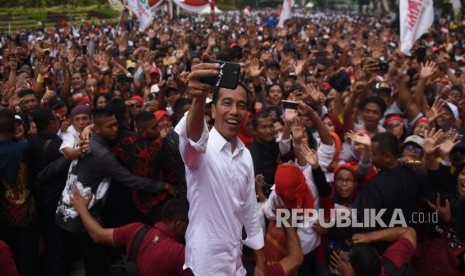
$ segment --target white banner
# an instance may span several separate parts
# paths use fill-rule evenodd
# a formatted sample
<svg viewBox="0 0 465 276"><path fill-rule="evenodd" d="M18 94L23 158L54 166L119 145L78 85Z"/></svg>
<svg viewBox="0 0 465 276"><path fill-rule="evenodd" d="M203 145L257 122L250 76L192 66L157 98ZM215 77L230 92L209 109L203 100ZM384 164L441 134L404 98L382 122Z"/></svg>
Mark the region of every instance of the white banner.
<svg viewBox="0 0 465 276"><path fill-rule="evenodd" d="M400 36L401 50L405 55L410 55L410 51L413 46L416 40L420 38L423 34L427 32L434 20L434 13L433 0L400 0L399 4L400 16Z"/></svg>
<svg viewBox="0 0 465 276"><path fill-rule="evenodd" d="M277 27L281 28L285 27L284 26L285 21L291 18L292 8L294 5L294 0L284 0L280 16L280 19L278 24Z"/></svg>
<svg viewBox="0 0 465 276"><path fill-rule="evenodd" d="M151 22L153 19L153 15L150 9L149 5L148 0L128 0L127 3L129 9L138 17L139 21L139 29L140 31L144 31Z"/></svg>

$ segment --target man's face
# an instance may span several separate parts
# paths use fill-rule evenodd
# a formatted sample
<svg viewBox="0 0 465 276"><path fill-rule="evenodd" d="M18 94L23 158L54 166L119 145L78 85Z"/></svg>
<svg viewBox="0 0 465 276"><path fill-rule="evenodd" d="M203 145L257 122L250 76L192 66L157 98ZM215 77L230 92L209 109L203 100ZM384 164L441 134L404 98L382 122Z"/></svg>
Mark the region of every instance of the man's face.
<svg viewBox="0 0 465 276"><path fill-rule="evenodd" d="M86 81L86 91L88 95L96 95L94 94L98 92L98 81L96 79L92 78L91 78Z"/></svg>
<svg viewBox="0 0 465 276"><path fill-rule="evenodd" d="M365 129L370 130L377 128L379 121L380 120L382 116L380 107L377 104L373 103L368 103L363 110L363 114L362 114L365 126Z"/></svg>
<svg viewBox="0 0 465 276"><path fill-rule="evenodd" d="M417 144L413 143L407 143L404 147L402 153L402 157L408 160L416 161L420 161L422 157L423 153L422 147Z"/></svg>
<svg viewBox="0 0 465 276"><path fill-rule="evenodd" d="M132 117L136 117L142 110L142 106L140 102L136 101L132 101L129 105L128 107L129 113L130 113Z"/></svg>
<svg viewBox="0 0 465 276"><path fill-rule="evenodd" d="M254 135L254 139L255 139L259 142L264 143L268 143L274 140L275 134L275 130L272 117L270 116L266 118L258 118L257 123L257 128L253 131Z"/></svg>
<svg viewBox="0 0 465 276"><path fill-rule="evenodd" d="M166 97L168 105L172 107L176 101L180 98L181 98L181 94L180 92L175 90L170 90Z"/></svg>
<svg viewBox="0 0 465 276"><path fill-rule="evenodd" d="M284 89L285 93L289 94L291 91L292 93L293 85L292 81L288 81L290 80L284 82Z"/></svg>
<svg viewBox="0 0 465 276"><path fill-rule="evenodd" d="M38 101L35 95L31 94L27 94L22 97L21 107L24 112L28 114L32 114L38 107L39 102Z"/></svg>
<svg viewBox="0 0 465 276"><path fill-rule="evenodd" d="M443 110L442 108L443 113L439 116L436 122L437 122L438 127L444 130L446 130L453 126L455 122L455 119L453 114L451 110L446 106L444 106Z"/></svg>
<svg viewBox="0 0 465 276"><path fill-rule="evenodd" d="M273 81L277 80L279 76L279 68L274 66L272 67L267 69L267 76Z"/></svg>
<svg viewBox="0 0 465 276"><path fill-rule="evenodd" d="M234 90L221 88L219 92L219 98L216 104L212 106L212 115L215 120L215 129L229 142L235 138L242 125L244 124L247 112L247 98L246 91L240 85Z"/></svg>
<svg viewBox="0 0 465 276"><path fill-rule="evenodd" d="M91 118L89 115L85 114L79 114L72 117L72 124L74 128L75 128L77 132L81 132L84 128L85 127L91 123Z"/></svg>
<svg viewBox="0 0 465 276"><path fill-rule="evenodd" d="M80 73L74 73L72 76L72 81L71 79L73 89L80 89L83 85L83 79Z"/></svg>
<svg viewBox="0 0 465 276"><path fill-rule="evenodd" d="M158 124L156 120L154 119L146 123L143 124L145 125L141 128L138 127L139 132L140 130L140 135L144 138L152 139L156 139L159 135L159 131L157 129Z"/></svg>
<svg viewBox="0 0 465 276"><path fill-rule="evenodd" d="M386 166L386 154L381 153L379 149L379 142L375 142L373 143L372 144L372 162L376 167L381 168L385 168Z"/></svg>
<svg viewBox="0 0 465 276"><path fill-rule="evenodd" d="M94 129L95 132L103 138L107 140L112 140L116 139L118 130L118 124L116 119L115 116L110 116L112 117L102 118L101 124L95 124Z"/></svg>

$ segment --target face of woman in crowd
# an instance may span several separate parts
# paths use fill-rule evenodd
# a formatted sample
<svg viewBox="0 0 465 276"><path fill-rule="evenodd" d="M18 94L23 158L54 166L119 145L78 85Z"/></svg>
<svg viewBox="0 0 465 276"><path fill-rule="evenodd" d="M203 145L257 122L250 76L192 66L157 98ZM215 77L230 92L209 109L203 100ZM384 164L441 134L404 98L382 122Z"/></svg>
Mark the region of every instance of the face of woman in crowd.
<svg viewBox="0 0 465 276"><path fill-rule="evenodd" d="M420 123L419 123L415 126L414 133L412 134L417 135L421 137L425 137L424 136L427 131L429 131L429 127L428 123L424 122Z"/></svg>
<svg viewBox="0 0 465 276"><path fill-rule="evenodd" d="M99 96L96 103L96 107L94 108L99 109L104 109L107 105L107 101L105 97L103 96Z"/></svg>
<svg viewBox="0 0 465 276"><path fill-rule="evenodd" d="M274 86L270 87L268 95L268 102L272 105L274 105L279 106L283 97L283 93L281 88L277 85L272 85Z"/></svg>
<svg viewBox="0 0 465 276"><path fill-rule="evenodd" d="M22 141L25 137L25 130L24 125L21 121L17 120L15 122L15 129L14 134L13 136L14 140L18 141Z"/></svg>
<svg viewBox="0 0 465 276"><path fill-rule="evenodd" d="M330 132L334 132L335 130L334 124L333 123L331 119L327 116L323 118L323 122L327 128Z"/></svg>
<svg viewBox="0 0 465 276"><path fill-rule="evenodd" d="M351 196L355 191L356 184L356 180L353 175L350 171L345 169L341 169L337 174L335 177L335 189L338 195L342 198L347 198Z"/></svg>

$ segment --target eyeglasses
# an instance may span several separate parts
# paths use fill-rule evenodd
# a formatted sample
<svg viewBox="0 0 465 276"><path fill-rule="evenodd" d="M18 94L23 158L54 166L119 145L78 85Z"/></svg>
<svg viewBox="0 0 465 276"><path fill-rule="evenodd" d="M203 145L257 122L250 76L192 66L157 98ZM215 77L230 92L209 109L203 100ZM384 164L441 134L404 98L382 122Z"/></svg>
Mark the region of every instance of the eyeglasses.
<svg viewBox="0 0 465 276"><path fill-rule="evenodd" d="M130 105L129 106L129 107L134 108L141 108L141 105L137 104L132 104Z"/></svg>
<svg viewBox="0 0 465 276"><path fill-rule="evenodd" d="M339 184L343 184L345 183L350 184L354 183L354 180L352 179L336 178L335 182Z"/></svg>
<svg viewBox="0 0 465 276"><path fill-rule="evenodd" d="M422 152L422 148L419 147L415 145L411 144L407 144L406 146L405 144L405 149L409 151L412 151L418 154L420 154Z"/></svg>

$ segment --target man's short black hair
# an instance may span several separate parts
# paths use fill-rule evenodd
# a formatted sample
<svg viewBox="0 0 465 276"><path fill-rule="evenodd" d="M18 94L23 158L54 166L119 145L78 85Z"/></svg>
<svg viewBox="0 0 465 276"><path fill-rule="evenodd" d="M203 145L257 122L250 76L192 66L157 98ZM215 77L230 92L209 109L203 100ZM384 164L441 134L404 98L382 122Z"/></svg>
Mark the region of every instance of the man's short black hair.
<svg viewBox="0 0 465 276"><path fill-rule="evenodd" d="M252 103L252 100L251 95L246 86L246 85L240 82L237 84L245 90L247 99L247 109L249 109ZM215 105L216 105L219 99L219 93L221 88L217 87L216 87L213 94L212 99L212 104Z"/></svg>
<svg viewBox="0 0 465 276"><path fill-rule="evenodd" d="M8 109L0 109L0 134L7 135L11 135L14 133L15 129L15 116L13 112Z"/></svg>
<svg viewBox="0 0 465 276"><path fill-rule="evenodd" d="M52 109L48 108L42 108L36 110L33 115L34 123L35 121L38 132L45 131L50 124L50 121L55 120L56 118L55 114L53 113Z"/></svg>
<svg viewBox="0 0 465 276"><path fill-rule="evenodd" d="M263 119L272 118L270 114L268 112L264 111L257 113L252 116L251 123L253 129L256 130L258 127L258 121L259 119Z"/></svg>
<svg viewBox="0 0 465 276"><path fill-rule="evenodd" d="M266 95L268 96L270 92L270 89L275 86L278 86L281 90L282 92L283 90L283 89L280 84L276 83L272 83L274 84L268 85L266 87Z"/></svg>
<svg viewBox="0 0 465 276"><path fill-rule="evenodd" d="M179 114L183 108L187 105L193 104L192 103L192 99L188 98L180 98L174 103L173 107L173 111L175 114Z"/></svg>
<svg viewBox="0 0 465 276"><path fill-rule="evenodd" d="M154 113L147 111L141 111L135 118L135 123L138 125L150 122L150 121L155 120L155 116Z"/></svg>
<svg viewBox="0 0 465 276"><path fill-rule="evenodd" d="M122 124L126 118L126 106L123 100L119 99L112 99L108 104L106 109L111 110L115 116L119 124Z"/></svg>
<svg viewBox="0 0 465 276"><path fill-rule="evenodd" d="M384 114L387 108L385 103L380 97L374 96L370 96L365 99L362 104L361 107L362 111L366 106L367 104L372 103L373 103L379 106L381 111L381 114Z"/></svg>
<svg viewBox="0 0 465 276"><path fill-rule="evenodd" d="M115 114L112 110L108 108L106 108L102 109L94 110L92 114L93 123L97 125L100 125L104 119L114 116L115 116Z"/></svg>
<svg viewBox="0 0 465 276"><path fill-rule="evenodd" d="M379 275L382 267L382 262L379 254L373 246L369 244L365 243L357 243L359 244L354 244L351 250L350 255L350 262L357 276L366 276Z"/></svg>
<svg viewBox="0 0 465 276"><path fill-rule="evenodd" d="M30 89L22 89L24 90L20 90L18 93L18 97L21 98L22 98L27 95L31 95L29 94L36 96L34 97L38 98L34 91Z"/></svg>
<svg viewBox="0 0 465 276"><path fill-rule="evenodd" d="M170 200L166 202L162 210L161 219L163 222L168 224L171 223L175 222L178 220L184 220L188 217L189 206L187 201L179 199L170 199Z"/></svg>
<svg viewBox="0 0 465 276"><path fill-rule="evenodd" d="M398 158L402 157L401 156L401 153L399 144L397 138L392 134L385 132L383 133L379 133L375 135L371 138L372 143L377 142L378 142L379 151L383 154L390 153L394 156Z"/></svg>

